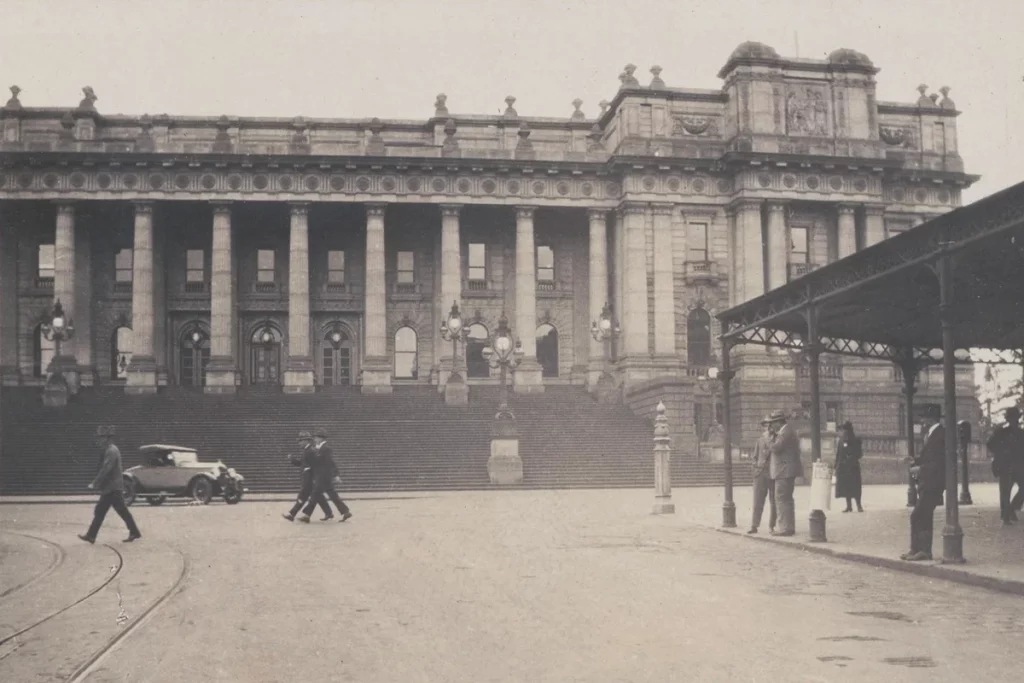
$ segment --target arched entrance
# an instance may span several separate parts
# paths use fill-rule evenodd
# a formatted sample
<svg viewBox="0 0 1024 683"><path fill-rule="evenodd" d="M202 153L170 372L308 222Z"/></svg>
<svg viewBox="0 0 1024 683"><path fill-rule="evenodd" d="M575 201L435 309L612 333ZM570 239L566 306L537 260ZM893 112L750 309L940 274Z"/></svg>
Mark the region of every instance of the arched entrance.
<svg viewBox="0 0 1024 683"><path fill-rule="evenodd" d="M133 336L132 329L127 326L118 326L113 334L111 341L111 378L119 380L126 379L127 375L127 370L132 358L133 352Z"/></svg>
<svg viewBox="0 0 1024 683"><path fill-rule="evenodd" d="M414 329L408 326L403 326L396 331L394 340L395 346L394 377L398 379L418 379L418 364L417 335Z"/></svg>
<svg viewBox="0 0 1024 683"><path fill-rule="evenodd" d="M354 345L349 332L341 323L334 323L327 328L322 339L321 348L321 381L324 386L346 386L352 384L353 372Z"/></svg>
<svg viewBox="0 0 1024 683"><path fill-rule="evenodd" d="M537 359L542 368L542 377L549 378L557 378L559 374L558 341L558 333L556 327L546 323L538 327L536 333L536 347Z"/></svg>
<svg viewBox="0 0 1024 683"><path fill-rule="evenodd" d="M468 378L488 378L490 374L490 368L488 362L484 357L483 350L489 343L489 331L481 322L470 325L467 331L466 355L467 373Z"/></svg>
<svg viewBox="0 0 1024 683"><path fill-rule="evenodd" d="M282 337L280 331L271 322L267 321L258 324L250 337L250 383L254 385L280 385L281 355Z"/></svg>
<svg viewBox="0 0 1024 683"><path fill-rule="evenodd" d="M205 385L206 371L210 356L210 340L208 331L199 322L193 322L184 326L179 337L178 351L179 355L179 364L178 383L182 386L200 387Z"/></svg>

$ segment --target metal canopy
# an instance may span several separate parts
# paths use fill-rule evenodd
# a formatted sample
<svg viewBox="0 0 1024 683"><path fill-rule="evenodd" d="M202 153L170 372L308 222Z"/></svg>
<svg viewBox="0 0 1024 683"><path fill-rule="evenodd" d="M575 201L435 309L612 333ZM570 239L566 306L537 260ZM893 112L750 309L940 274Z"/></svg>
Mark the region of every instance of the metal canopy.
<svg viewBox="0 0 1024 683"><path fill-rule="evenodd" d="M801 349L808 326L807 309L815 308L822 352L899 361L911 354L915 359L941 361L942 338L939 313L940 295L936 269L943 258L949 258L952 287L951 307L957 362L1021 362L1016 350L1024 349L1024 183L1020 183L808 274L766 294L718 314L726 344L748 343Z"/></svg>

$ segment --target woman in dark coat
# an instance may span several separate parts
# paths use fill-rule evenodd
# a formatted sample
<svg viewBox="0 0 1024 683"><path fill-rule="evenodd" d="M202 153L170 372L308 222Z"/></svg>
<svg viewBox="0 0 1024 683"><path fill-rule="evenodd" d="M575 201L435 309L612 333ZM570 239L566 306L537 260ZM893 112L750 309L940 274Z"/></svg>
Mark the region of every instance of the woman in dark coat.
<svg viewBox="0 0 1024 683"><path fill-rule="evenodd" d="M851 501L856 501L858 512L864 512L861 503L862 485L860 463L862 455L861 439L855 435L853 426L851 422L847 421L842 425L836 453L836 489L835 494L837 499L846 498L846 509L842 512L852 512Z"/></svg>

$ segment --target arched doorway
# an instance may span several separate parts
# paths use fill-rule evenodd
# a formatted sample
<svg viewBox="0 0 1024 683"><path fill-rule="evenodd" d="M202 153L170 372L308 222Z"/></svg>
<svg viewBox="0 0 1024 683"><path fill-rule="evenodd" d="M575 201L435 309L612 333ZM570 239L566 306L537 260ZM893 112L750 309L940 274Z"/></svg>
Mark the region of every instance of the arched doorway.
<svg viewBox="0 0 1024 683"><path fill-rule="evenodd" d="M471 324L467 331L466 356L467 372L468 378L488 378L490 374L490 367L483 354L483 349L489 344L489 333L487 327L480 323Z"/></svg>
<svg viewBox="0 0 1024 683"><path fill-rule="evenodd" d="M257 325L250 338L250 383L256 385L280 385L280 375L282 336L276 326L269 322L264 322Z"/></svg>
<svg viewBox="0 0 1024 683"><path fill-rule="evenodd" d="M112 379L121 380L126 379L133 352L133 336L132 329L127 326L119 326L114 330L111 340L111 364L110 375Z"/></svg>
<svg viewBox="0 0 1024 683"><path fill-rule="evenodd" d="M708 367L711 362L711 320L710 315L705 309L698 307L690 312L687 319L687 362L690 367Z"/></svg>
<svg viewBox="0 0 1024 683"><path fill-rule="evenodd" d="M546 323L538 327L536 333L536 347L537 359L542 368L542 377L549 378L557 378L559 374L558 343L558 333L556 327Z"/></svg>
<svg viewBox="0 0 1024 683"><path fill-rule="evenodd" d="M398 379L416 379L418 375L417 336L416 332L409 326L403 326L396 331L394 340L395 346L394 377Z"/></svg>
<svg viewBox="0 0 1024 683"><path fill-rule="evenodd" d="M197 322L192 322L183 327L178 343L179 363L178 383L182 386L191 387L198 387L205 386L206 371L210 356L210 340L208 332Z"/></svg>
<svg viewBox="0 0 1024 683"><path fill-rule="evenodd" d="M353 344L349 333L342 325L335 323L326 330L322 342L321 358L322 362L322 385L327 386L346 386L352 384L353 368Z"/></svg>

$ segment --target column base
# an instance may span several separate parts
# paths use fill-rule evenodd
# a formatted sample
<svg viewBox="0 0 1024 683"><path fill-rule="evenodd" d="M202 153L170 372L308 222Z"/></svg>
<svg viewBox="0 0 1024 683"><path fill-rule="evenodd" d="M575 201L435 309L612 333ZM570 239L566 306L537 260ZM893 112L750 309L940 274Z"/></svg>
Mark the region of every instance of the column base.
<svg viewBox="0 0 1024 683"><path fill-rule="evenodd" d="M443 390L444 394L445 404L451 406L464 406L468 405L469 388L467 384L460 373L451 373L445 382Z"/></svg>
<svg viewBox="0 0 1024 683"><path fill-rule="evenodd" d="M170 377L168 369L166 366L158 366L156 371L157 375L157 386L168 386L170 383Z"/></svg>
<svg viewBox="0 0 1024 683"><path fill-rule="evenodd" d="M809 542L827 542L826 527L826 517L823 510L811 510L809 517Z"/></svg>
<svg viewBox="0 0 1024 683"><path fill-rule="evenodd" d="M204 386L204 393L211 394L234 395L237 390L237 371L234 358L229 356L218 357L213 355L208 363L206 374L206 382Z"/></svg>
<svg viewBox="0 0 1024 683"><path fill-rule="evenodd" d="M670 497L668 498L657 497L653 505L652 514L658 515L661 514L675 514L675 507Z"/></svg>
<svg viewBox="0 0 1024 683"><path fill-rule="evenodd" d="M391 361L386 358L366 358L362 367L361 390L362 394L390 394L394 391L391 382Z"/></svg>
<svg viewBox="0 0 1024 683"><path fill-rule="evenodd" d="M57 374L63 375L69 394L74 395L78 393L79 385L78 362L74 356L62 355L53 358L47 369L48 375Z"/></svg>
<svg viewBox="0 0 1024 683"><path fill-rule="evenodd" d="M94 367L86 365L80 365L77 369L79 377L79 383L80 387L94 387L97 383L97 373Z"/></svg>
<svg viewBox="0 0 1024 683"><path fill-rule="evenodd" d="M0 383L3 386L16 386L20 385L20 369L16 366L0 366Z"/></svg>
<svg viewBox="0 0 1024 683"><path fill-rule="evenodd" d="M157 390L156 366L155 359L151 356L133 356L127 370L126 381L124 389L125 394L132 395L155 394Z"/></svg>
<svg viewBox="0 0 1024 683"><path fill-rule="evenodd" d="M722 528L734 528L737 526L736 519L736 509L734 501L725 501L722 506Z"/></svg>
<svg viewBox="0 0 1024 683"><path fill-rule="evenodd" d="M67 381L61 373L53 373L48 378L45 385L43 395L43 402L45 407L58 408L66 407L70 394Z"/></svg>
<svg viewBox="0 0 1024 683"><path fill-rule="evenodd" d="M517 437L512 438L494 438L491 442L491 453L487 463L488 475L492 484L503 486L519 485L523 480L523 464L519 452L519 441Z"/></svg>
<svg viewBox="0 0 1024 683"><path fill-rule="evenodd" d="M529 358L523 360L515 370L513 377L513 389L515 393L521 394L544 393L544 388L542 374L542 368L536 359Z"/></svg>
<svg viewBox="0 0 1024 683"><path fill-rule="evenodd" d="M315 378L312 357L305 356L299 357L292 356L288 360L287 368L284 373L283 392L287 394L307 394L315 392Z"/></svg>
<svg viewBox="0 0 1024 683"><path fill-rule="evenodd" d="M943 555L941 561L942 564L964 564L966 561L963 555L963 535L962 528L958 525L947 525L944 526L942 534L943 544Z"/></svg>

